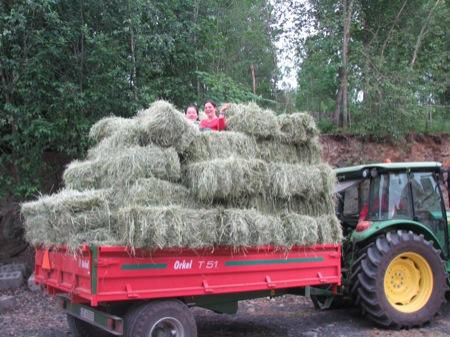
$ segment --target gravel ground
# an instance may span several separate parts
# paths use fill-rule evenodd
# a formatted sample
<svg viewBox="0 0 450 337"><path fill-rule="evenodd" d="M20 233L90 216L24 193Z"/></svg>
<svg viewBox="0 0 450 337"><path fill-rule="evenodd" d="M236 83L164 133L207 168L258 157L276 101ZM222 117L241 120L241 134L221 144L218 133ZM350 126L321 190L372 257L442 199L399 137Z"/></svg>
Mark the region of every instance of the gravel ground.
<svg viewBox="0 0 450 337"><path fill-rule="evenodd" d="M349 337L433 337L450 336L450 302L444 305L440 314L428 325L419 329L393 331L376 328L371 322L360 317L357 309L347 309L324 311L316 311L309 299L296 296L286 296L273 299L262 299L243 301L239 303L239 310L236 315L216 314L209 311L197 308L193 309L198 325L199 337L318 337L322 336ZM53 298L41 292L33 293L24 287L14 291L0 291L0 295L14 295L17 299L17 306L14 310L0 314L0 337L64 337L71 336L64 314L60 311Z"/></svg>

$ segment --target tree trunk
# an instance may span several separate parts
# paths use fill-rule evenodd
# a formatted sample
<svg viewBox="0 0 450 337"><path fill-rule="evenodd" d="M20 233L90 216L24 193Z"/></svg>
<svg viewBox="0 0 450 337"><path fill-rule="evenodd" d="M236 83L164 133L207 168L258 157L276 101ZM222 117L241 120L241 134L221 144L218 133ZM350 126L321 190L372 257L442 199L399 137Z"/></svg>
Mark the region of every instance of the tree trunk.
<svg viewBox="0 0 450 337"><path fill-rule="evenodd" d="M341 126L341 120L342 110L341 112L342 106L342 84L341 86L342 80L342 76L343 70L341 66L338 71L338 82L340 83L337 94L336 99L336 106L333 118L334 122L336 126Z"/></svg>
<svg viewBox="0 0 450 337"><path fill-rule="evenodd" d="M198 22L199 12L199 1L195 1L194 10L194 16L193 20L195 25L197 26ZM197 97L200 97L200 88L201 90L200 82L198 76L196 76L196 85ZM193 47L196 48L197 48L197 34L195 30L193 38ZM198 60L196 56L195 59L195 69L198 73L199 68L198 64Z"/></svg>
<svg viewBox="0 0 450 337"><path fill-rule="evenodd" d="M84 5L83 1L81 1L80 10L81 25L80 46L80 65L79 70L80 92L83 92L83 83L84 63L84 52L85 54L84 45L84 40L85 38L83 28L84 30Z"/></svg>
<svg viewBox="0 0 450 337"><path fill-rule="evenodd" d="M136 100L138 99L137 88L137 74L136 63L135 44L135 40L133 23L132 14L132 9L129 1L128 3L129 16L130 24L130 46L131 56L132 66L131 83L134 99Z"/></svg>
<svg viewBox="0 0 450 337"><path fill-rule="evenodd" d="M381 56L383 57L386 48L390 37L394 29L395 25L397 25L399 19L401 14L407 3L407 0L405 0L402 6L397 14L391 27L383 44L381 52Z"/></svg>
<svg viewBox="0 0 450 337"><path fill-rule="evenodd" d="M429 12L425 21L417 38L410 66L411 70L413 68L417 58L418 52L421 46L423 40L425 36L427 27L433 12L441 0L437 0L434 5Z"/></svg>
<svg viewBox="0 0 450 337"><path fill-rule="evenodd" d="M352 13L353 0L347 1L348 0L343 0L344 17L343 34L342 59L342 70L340 78L340 86L336 100L335 121L338 121L338 125L346 129L349 125L348 98L348 54L350 35L350 29Z"/></svg>
<svg viewBox="0 0 450 337"><path fill-rule="evenodd" d="M255 69L254 64L251 64L250 66L251 70L252 80L252 86L253 92L256 96L256 86Z"/></svg>

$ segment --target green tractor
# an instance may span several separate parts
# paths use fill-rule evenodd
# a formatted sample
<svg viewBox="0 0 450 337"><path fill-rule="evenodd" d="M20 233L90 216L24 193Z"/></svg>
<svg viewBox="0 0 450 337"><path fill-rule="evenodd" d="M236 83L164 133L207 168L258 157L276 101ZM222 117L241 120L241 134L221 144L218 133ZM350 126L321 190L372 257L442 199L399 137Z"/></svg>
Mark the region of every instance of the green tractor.
<svg viewBox="0 0 450 337"><path fill-rule="evenodd" d="M449 231L450 213L445 210L444 198L441 188L444 181L444 171L438 162L411 162L409 163L388 163L363 165L336 169L337 178L336 191L336 213L341 222L344 233L343 252L343 285L336 295L325 289L312 291L311 297L316 307L323 309L350 302L359 307L364 315L384 327L405 328L420 326L432 319L445 301L445 296L449 282L450 263L449 250ZM450 178L446 189L450 191ZM446 177L450 177L450 168Z"/></svg>

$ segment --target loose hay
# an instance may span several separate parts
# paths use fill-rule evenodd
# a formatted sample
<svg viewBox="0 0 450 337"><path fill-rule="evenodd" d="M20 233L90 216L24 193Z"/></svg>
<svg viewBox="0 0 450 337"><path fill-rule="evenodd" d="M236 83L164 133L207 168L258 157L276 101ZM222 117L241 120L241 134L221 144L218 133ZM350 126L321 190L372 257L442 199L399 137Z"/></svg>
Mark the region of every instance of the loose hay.
<svg viewBox="0 0 450 337"><path fill-rule="evenodd" d="M179 181L181 172L179 158L176 152L172 148L162 149L156 146L133 147L117 149L117 153L104 153L98 158L93 160L81 162L75 161L70 164L65 171L63 177L65 184L68 188L80 190L92 188L106 188L117 185L127 186L140 178L153 177L173 181Z"/></svg>
<svg viewBox="0 0 450 337"><path fill-rule="evenodd" d="M164 101L157 101L150 106L147 110L140 111L136 117L136 120L141 124L145 134L144 138L147 143L154 143L163 147L175 147L177 152L182 153L189 145L198 133L198 129L183 116L183 114L175 109L172 104Z"/></svg>
<svg viewBox="0 0 450 337"><path fill-rule="evenodd" d="M216 226L219 221L219 211L215 209L188 209L177 206L164 206L160 207L130 207L119 209L119 222L124 227L121 231L125 234L125 240L128 246L135 248L145 247L158 248L181 248L185 247L198 248L213 247L217 240L216 235Z"/></svg>
<svg viewBox="0 0 450 337"><path fill-rule="evenodd" d="M279 126L275 114L269 110L264 110L254 103L250 103L245 105L241 104L232 104L226 113L230 116L227 120L227 128L232 131L242 132L260 138L273 138L274 136L279 134Z"/></svg>

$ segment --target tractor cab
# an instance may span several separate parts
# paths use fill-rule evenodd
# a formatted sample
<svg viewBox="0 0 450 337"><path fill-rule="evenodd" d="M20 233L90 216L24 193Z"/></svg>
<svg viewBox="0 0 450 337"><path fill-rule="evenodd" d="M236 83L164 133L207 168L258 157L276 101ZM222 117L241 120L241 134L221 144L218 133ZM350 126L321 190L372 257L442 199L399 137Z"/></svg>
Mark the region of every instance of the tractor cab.
<svg viewBox="0 0 450 337"><path fill-rule="evenodd" d="M439 162L411 162L409 163L389 163L362 165L336 169L337 179L336 190L336 213L342 224L345 236L350 238L354 241L363 241L375 235L395 228L410 230L422 233L428 240L432 239L445 256L448 256L448 223L443 196L440 185L443 181L443 171Z"/></svg>

